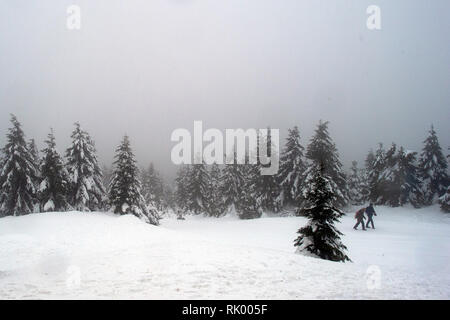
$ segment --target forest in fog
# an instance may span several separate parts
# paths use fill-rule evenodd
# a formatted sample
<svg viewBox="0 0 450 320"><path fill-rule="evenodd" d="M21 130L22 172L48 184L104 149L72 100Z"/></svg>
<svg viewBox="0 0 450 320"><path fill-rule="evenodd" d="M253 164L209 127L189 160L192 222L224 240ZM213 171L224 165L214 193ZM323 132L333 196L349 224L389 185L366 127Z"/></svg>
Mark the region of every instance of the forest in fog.
<svg viewBox="0 0 450 320"><path fill-rule="evenodd" d="M62 155L58 150L53 131L49 131L44 150L38 150L34 139L26 136L18 119L11 114L11 123L1 155L0 189L0 211L2 216L14 216L46 211L109 211L119 214L133 214L149 223L157 225L159 220L167 212L174 212L181 218L188 213L219 217L231 212L243 219L260 217L263 211L281 215L292 214L301 215L302 209L311 205L306 196L314 184L313 178L320 170L327 179L332 190L332 204L340 209L353 205L362 205L369 202L394 207L409 205L418 208L439 203L443 212L449 212L450 206L448 167L448 158L439 144L437 132L431 127L424 139L422 152L411 151L393 143L389 146L368 146L369 150L364 165L353 161L349 171L344 169L336 146L328 131L329 123L322 121L318 123L314 134L308 143L303 141L298 127L291 128L280 154L280 167L277 175L260 175L262 164L234 164L219 165L194 164L180 166L175 181L165 181L153 164L140 168L135 158L132 147L132 139L125 135L115 151L114 163L110 166L98 164L94 139L76 122L71 136L72 142ZM270 144L270 132L266 143Z"/></svg>

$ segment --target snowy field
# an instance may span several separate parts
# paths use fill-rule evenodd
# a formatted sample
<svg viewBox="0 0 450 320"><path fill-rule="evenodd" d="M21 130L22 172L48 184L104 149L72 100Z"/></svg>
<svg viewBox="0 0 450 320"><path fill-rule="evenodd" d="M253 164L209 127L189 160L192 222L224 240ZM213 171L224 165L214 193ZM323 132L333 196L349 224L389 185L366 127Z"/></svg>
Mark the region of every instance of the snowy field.
<svg viewBox="0 0 450 320"><path fill-rule="evenodd" d="M343 218L339 228L345 235L343 239L353 263L335 263L296 254L293 245L297 230L306 220L299 217L266 217L254 220L240 220L234 217L216 218L191 217L184 221L163 218L159 227L148 225L131 216L117 216L101 213L44 213L18 217L0 218L0 299L75 299L79 298L96 299L136 298L145 299L450 299L450 217L438 211L437 207L422 209L376 207L378 215L375 219L376 230L353 231L353 212Z"/></svg>

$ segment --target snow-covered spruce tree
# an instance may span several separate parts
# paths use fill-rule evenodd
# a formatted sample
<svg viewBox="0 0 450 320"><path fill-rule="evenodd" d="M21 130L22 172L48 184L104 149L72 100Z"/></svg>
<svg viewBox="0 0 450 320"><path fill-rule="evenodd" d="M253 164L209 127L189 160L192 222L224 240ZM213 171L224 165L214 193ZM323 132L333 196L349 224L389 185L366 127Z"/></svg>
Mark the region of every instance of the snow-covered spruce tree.
<svg viewBox="0 0 450 320"><path fill-rule="evenodd" d="M150 164L147 170L142 170L142 175L141 179L142 183L142 193L147 204L151 203L155 206L160 210L162 209L163 196L164 192L163 187L163 182L159 174L154 167L153 163Z"/></svg>
<svg viewBox="0 0 450 320"><path fill-rule="evenodd" d="M51 211L64 211L69 210L70 206L66 199L69 185L68 180L68 174L63 162L63 160L56 148L55 138L53 134L53 130L51 130L46 141L46 147L43 151L43 158L41 162L41 180L39 185L38 196L40 203L40 210L44 212Z"/></svg>
<svg viewBox="0 0 450 320"><path fill-rule="evenodd" d="M346 248L341 242L340 237L342 234L334 225L344 213L335 207L333 203L337 197L335 193L330 177L325 175L325 166L322 164L314 168L314 177L307 186L306 199L307 205L301 209L301 214L309 219L308 224L297 231L299 235L294 244L297 248L298 252L328 260L342 262L351 261L345 253Z"/></svg>
<svg viewBox="0 0 450 320"><path fill-rule="evenodd" d="M19 122L15 116L11 114L11 120L12 126L8 131L6 144L2 150L3 156L0 168L0 216L12 215L15 216L27 214L34 212L37 201L36 189L37 183L37 169L33 157L26 144L23 131Z"/></svg>
<svg viewBox="0 0 450 320"><path fill-rule="evenodd" d="M94 144L88 133L82 130L79 123L75 123L75 128L71 136L72 140L72 144L66 151L66 166L68 173L69 183L68 200L73 209L80 211L94 211L102 208L105 197L105 190L102 179L102 173L97 161Z"/></svg>
<svg viewBox="0 0 450 320"><path fill-rule="evenodd" d="M159 214L154 210L149 210L141 193L141 184L139 180L139 171L136 165L136 161L130 145L129 138L125 135L121 143L116 150L113 175L109 187L109 199L113 212L117 214L132 214L150 224L158 225Z"/></svg>
<svg viewBox="0 0 450 320"><path fill-rule="evenodd" d="M202 164L194 164L190 166L188 177L186 183L187 209L195 214L207 213L208 209L209 199L210 194L209 189L210 179L210 175L205 164L201 163Z"/></svg>
<svg viewBox="0 0 450 320"><path fill-rule="evenodd" d="M323 165L325 171L325 175L329 177L331 186L336 197L333 204L339 208L344 207L349 201L348 187L347 185L346 178L342 170L342 165L339 159L338 151L329 134L328 129L328 122L324 122L320 121L314 135L311 139L310 143L307 148L306 156L311 162L307 169L306 173L305 184L309 184L315 175L315 168L320 165Z"/></svg>
<svg viewBox="0 0 450 320"><path fill-rule="evenodd" d="M225 211L225 207L223 201L223 199L220 188L220 183L221 171L219 166L215 163L211 165L209 173L210 180L209 183L209 191L207 207L207 212L209 216L216 217L220 217Z"/></svg>
<svg viewBox="0 0 450 320"><path fill-rule="evenodd" d="M352 165L350 169L350 172L348 176L348 184L350 203L353 205L361 205L365 202L364 197L364 182L363 173L358 167L357 161L352 161Z"/></svg>
<svg viewBox="0 0 450 320"><path fill-rule="evenodd" d="M446 191L449 184L449 178L447 174L447 162L443 154L434 128L432 125L429 134L429 135L424 142L424 147L420 157L419 168L423 184L424 201L426 206L435 202L437 198L443 195Z"/></svg>
<svg viewBox="0 0 450 320"><path fill-rule="evenodd" d="M385 167L385 152L382 144L380 143L378 148L372 158L371 151L368 155L366 159L366 169L368 189L368 200L375 204L379 204L378 200L383 190L380 177Z"/></svg>
<svg viewBox="0 0 450 320"><path fill-rule="evenodd" d="M306 165L304 157L304 148L300 142L300 135L298 127L296 126L292 129L288 129L288 135L285 146L280 158L280 169L277 177L282 190L283 205L292 205L299 202L302 192L305 177Z"/></svg>
<svg viewBox="0 0 450 320"><path fill-rule="evenodd" d="M233 211L238 211L240 208L240 199L242 195L244 184L244 180L243 165L237 164L237 160L236 149L233 155L234 160L232 164L227 164L225 165L220 178L220 193L222 196L222 201L226 212Z"/></svg>

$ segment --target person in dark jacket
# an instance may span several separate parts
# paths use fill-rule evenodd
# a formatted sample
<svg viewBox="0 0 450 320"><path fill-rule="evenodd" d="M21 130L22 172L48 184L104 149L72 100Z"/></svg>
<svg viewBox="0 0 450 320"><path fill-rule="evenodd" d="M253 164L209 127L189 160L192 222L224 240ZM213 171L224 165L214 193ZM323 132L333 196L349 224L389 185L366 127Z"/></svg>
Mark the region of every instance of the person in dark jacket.
<svg viewBox="0 0 450 320"><path fill-rule="evenodd" d="M365 231L366 231L365 227L364 218L364 213L366 209L365 208L361 208L356 212L355 217L357 220L357 222L353 228L356 230L360 223L362 225L362 229Z"/></svg>
<svg viewBox="0 0 450 320"><path fill-rule="evenodd" d="M371 223L373 229L375 229L373 219L372 220L373 215L377 215L373 207L373 205L371 202L370 204L365 210L365 212L367 216L368 220L366 226L367 228L371 228L369 227L369 223Z"/></svg>

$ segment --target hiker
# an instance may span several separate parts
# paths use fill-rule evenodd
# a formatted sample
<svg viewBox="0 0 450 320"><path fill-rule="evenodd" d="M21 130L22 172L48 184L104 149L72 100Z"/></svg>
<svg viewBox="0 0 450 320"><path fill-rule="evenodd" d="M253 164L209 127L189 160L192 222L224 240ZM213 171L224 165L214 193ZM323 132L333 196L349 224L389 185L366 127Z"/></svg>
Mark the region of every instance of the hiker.
<svg viewBox="0 0 450 320"><path fill-rule="evenodd" d="M367 216L368 220L366 226L367 228L371 228L369 227L369 223L371 223L373 229L375 229L373 219L372 220L373 215L377 216L377 215L373 207L373 205L371 202L370 204L365 210L365 212Z"/></svg>
<svg viewBox="0 0 450 320"><path fill-rule="evenodd" d="M360 223L361 223L362 227L363 230L366 231L364 220L364 213L366 209L367 208L361 208L356 212L355 217L357 220L357 222L353 228L356 230Z"/></svg>

